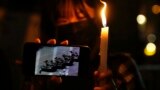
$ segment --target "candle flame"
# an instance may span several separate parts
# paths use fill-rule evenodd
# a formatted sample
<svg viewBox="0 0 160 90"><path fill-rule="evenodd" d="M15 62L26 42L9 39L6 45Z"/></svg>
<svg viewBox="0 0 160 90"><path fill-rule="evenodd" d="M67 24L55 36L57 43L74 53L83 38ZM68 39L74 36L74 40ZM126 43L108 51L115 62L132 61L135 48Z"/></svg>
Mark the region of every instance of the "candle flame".
<svg viewBox="0 0 160 90"><path fill-rule="evenodd" d="M101 11L101 15L102 21L103 26L105 27L107 23L106 16L106 9L107 5L106 2L105 2L101 0L100 1L103 5L104 3L104 6Z"/></svg>

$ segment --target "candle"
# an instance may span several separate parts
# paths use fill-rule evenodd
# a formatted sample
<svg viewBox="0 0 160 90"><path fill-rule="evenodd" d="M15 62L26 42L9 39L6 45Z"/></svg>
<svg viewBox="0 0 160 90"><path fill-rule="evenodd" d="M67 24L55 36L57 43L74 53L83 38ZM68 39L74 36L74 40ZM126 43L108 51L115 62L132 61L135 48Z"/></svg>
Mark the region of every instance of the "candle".
<svg viewBox="0 0 160 90"><path fill-rule="evenodd" d="M107 6L105 2L100 0L104 5L104 6L101 11L101 15L103 27L101 29L100 44L100 63L99 70L102 71L106 70L107 66L107 58L108 44L108 36L109 28L110 27L106 26L106 20L107 22L106 17L106 6Z"/></svg>

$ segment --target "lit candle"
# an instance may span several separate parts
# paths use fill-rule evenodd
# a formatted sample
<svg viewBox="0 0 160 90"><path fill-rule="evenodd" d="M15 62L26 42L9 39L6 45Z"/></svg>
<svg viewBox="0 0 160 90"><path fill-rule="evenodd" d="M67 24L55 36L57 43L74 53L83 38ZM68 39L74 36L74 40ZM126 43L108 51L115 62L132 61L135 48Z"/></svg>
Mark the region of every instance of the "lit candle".
<svg viewBox="0 0 160 90"><path fill-rule="evenodd" d="M109 27L105 26L107 25L106 22L107 21L106 18L106 10L107 4L103 1L99 0L104 4L104 6L101 11L101 15L103 27L101 29L100 44L100 63L99 70L102 71L106 70L107 66L107 58L108 44L108 37Z"/></svg>

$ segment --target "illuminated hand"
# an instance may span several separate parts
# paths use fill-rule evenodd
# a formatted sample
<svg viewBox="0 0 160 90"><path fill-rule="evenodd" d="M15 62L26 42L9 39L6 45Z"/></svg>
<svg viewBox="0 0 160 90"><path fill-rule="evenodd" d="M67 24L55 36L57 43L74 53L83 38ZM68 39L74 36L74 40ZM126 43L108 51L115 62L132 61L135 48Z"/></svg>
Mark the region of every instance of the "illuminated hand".
<svg viewBox="0 0 160 90"><path fill-rule="evenodd" d="M62 83L62 78L57 76L52 76L50 79L51 82L58 84ZM57 44L57 43L56 39L49 39L47 42L47 44L52 44L53 45ZM68 45L69 43L69 41L67 40L63 40L65 41L60 42L60 45ZM41 40L38 38L36 38L35 41L35 43L41 43Z"/></svg>
<svg viewBox="0 0 160 90"><path fill-rule="evenodd" d="M111 81L110 83L111 79L110 81L111 77L112 74L110 70L105 70L107 71L99 72L101 71L96 71L94 72L95 80L95 85L94 90L112 90L113 87Z"/></svg>
<svg viewBox="0 0 160 90"><path fill-rule="evenodd" d="M47 44L50 44L55 45L57 43L56 39L49 39L47 42ZM69 41L67 40L62 41L60 44L63 45L68 45L69 43ZM35 41L35 43L41 43L41 40L38 38L36 38Z"/></svg>

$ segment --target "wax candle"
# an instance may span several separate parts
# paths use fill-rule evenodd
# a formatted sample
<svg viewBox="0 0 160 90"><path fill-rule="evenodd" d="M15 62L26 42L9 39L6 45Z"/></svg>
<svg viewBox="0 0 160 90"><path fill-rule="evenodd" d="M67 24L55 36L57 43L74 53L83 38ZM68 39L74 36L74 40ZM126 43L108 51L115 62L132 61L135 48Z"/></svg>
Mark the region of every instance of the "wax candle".
<svg viewBox="0 0 160 90"><path fill-rule="evenodd" d="M109 27L103 27L102 29L101 27L101 31L100 44L100 68L98 69L103 70L105 70L107 67L107 58L108 52L107 54L108 48L108 37Z"/></svg>
<svg viewBox="0 0 160 90"><path fill-rule="evenodd" d="M107 6L105 2L100 0L104 5L104 6L101 11L101 15L103 27L101 28L100 43L100 63L99 70L101 71L106 70L107 66L107 60L108 52L107 54L108 50L108 42L109 28L106 24L106 20L107 22L106 17L106 6Z"/></svg>

